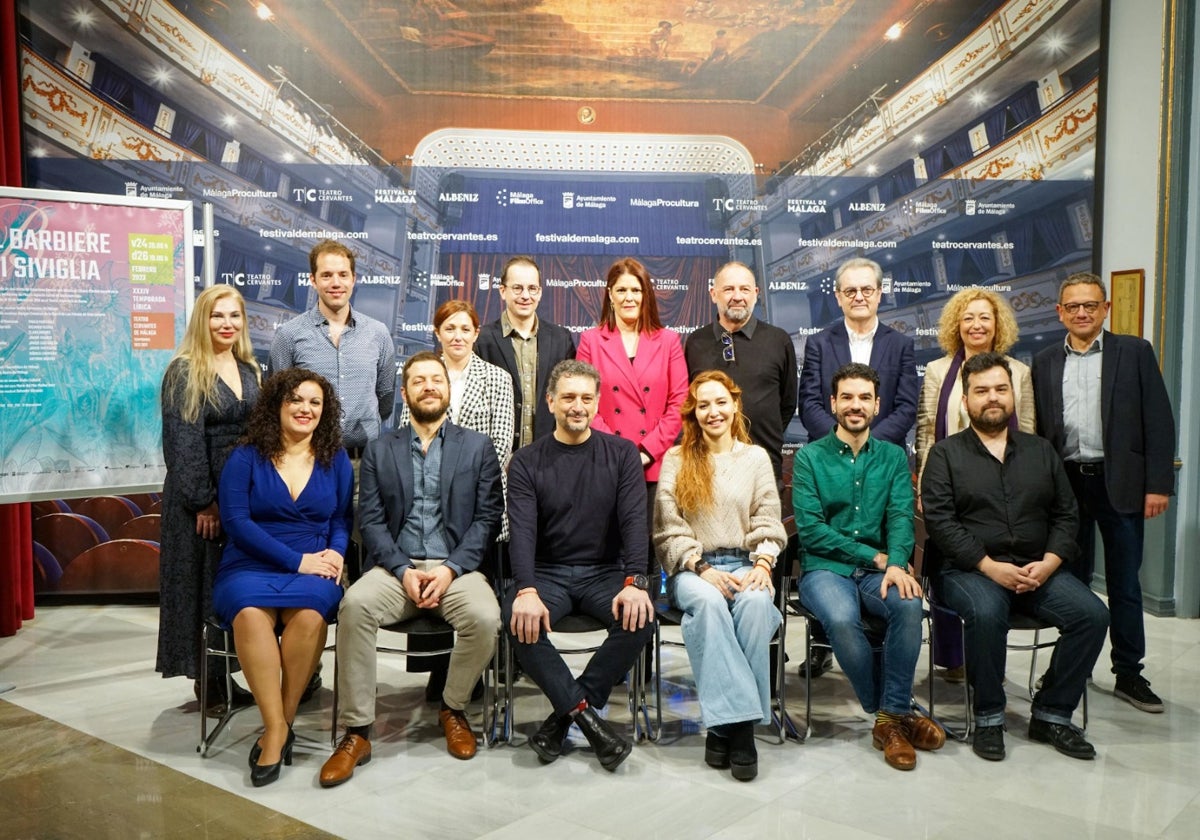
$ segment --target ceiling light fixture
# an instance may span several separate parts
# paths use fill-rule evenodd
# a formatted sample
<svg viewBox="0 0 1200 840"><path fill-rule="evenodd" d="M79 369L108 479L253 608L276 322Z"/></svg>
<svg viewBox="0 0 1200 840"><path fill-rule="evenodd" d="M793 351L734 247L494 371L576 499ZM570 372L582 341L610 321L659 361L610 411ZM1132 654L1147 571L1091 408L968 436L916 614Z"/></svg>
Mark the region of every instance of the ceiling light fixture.
<svg viewBox="0 0 1200 840"><path fill-rule="evenodd" d="M887 29L884 35L885 39L893 41L898 40L901 36L903 32L904 26L902 23L897 22Z"/></svg>

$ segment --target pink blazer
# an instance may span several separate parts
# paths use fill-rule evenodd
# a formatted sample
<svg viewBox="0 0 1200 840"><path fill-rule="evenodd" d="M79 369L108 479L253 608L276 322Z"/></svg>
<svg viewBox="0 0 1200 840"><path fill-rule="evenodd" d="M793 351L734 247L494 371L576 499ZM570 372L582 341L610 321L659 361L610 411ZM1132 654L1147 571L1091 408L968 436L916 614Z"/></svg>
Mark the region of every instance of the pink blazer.
<svg viewBox="0 0 1200 840"><path fill-rule="evenodd" d="M619 333L604 327L595 327L581 334L576 358L596 366L601 376L599 405L593 428L626 438L645 450L653 460L645 472L647 481L657 481L663 456L674 443L681 429L680 407L687 395L689 381L681 342L677 333L665 328L652 333L642 333L632 365L626 354Z"/></svg>

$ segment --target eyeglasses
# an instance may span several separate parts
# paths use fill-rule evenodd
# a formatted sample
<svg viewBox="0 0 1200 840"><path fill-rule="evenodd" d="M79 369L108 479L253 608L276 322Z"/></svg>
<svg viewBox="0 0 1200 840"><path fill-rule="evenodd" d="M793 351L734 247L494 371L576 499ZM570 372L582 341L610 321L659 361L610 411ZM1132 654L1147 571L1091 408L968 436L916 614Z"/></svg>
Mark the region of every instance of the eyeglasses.
<svg viewBox="0 0 1200 840"><path fill-rule="evenodd" d="M1085 302L1077 302L1062 304L1062 308L1069 314L1073 315L1078 313L1082 309L1089 314L1094 314L1104 302L1102 301L1089 301Z"/></svg>
<svg viewBox="0 0 1200 840"><path fill-rule="evenodd" d="M721 343L723 347L722 352L723 359L727 364L736 362L734 342L733 338L728 331L723 331L721 337Z"/></svg>
<svg viewBox="0 0 1200 840"><path fill-rule="evenodd" d="M530 298L535 298L539 297L542 291L540 286L509 285L505 284L505 288L510 290L514 296L521 297L527 294Z"/></svg>
<svg viewBox="0 0 1200 840"><path fill-rule="evenodd" d="M873 286L866 286L862 287L841 289L837 291L848 299L853 299L861 294L865 300L869 300L875 295L877 288Z"/></svg>

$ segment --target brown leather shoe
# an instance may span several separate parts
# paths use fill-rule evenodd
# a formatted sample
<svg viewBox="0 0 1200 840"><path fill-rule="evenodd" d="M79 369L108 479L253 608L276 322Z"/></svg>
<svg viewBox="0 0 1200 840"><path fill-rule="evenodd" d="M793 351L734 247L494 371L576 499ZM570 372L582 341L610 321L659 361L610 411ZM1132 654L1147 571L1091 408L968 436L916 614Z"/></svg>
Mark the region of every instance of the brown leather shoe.
<svg viewBox="0 0 1200 840"><path fill-rule="evenodd" d="M875 724L872 734L874 748L883 751L886 763L899 770L912 770L916 764L916 754L913 746L909 741L902 723L897 721L882 721Z"/></svg>
<svg viewBox="0 0 1200 840"><path fill-rule="evenodd" d="M324 764L320 772L319 782L322 787L332 787L342 784L351 778L356 767L371 761L371 746L369 740L358 735L346 734L339 743L334 752Z"/></svg>
<svg viewBox="0 0 1200 840"><path fill-rule="evenodd" d="M940 749L945 743L946 735L942 726L928 717L914 713L906 714L900 721L910 742L916 749L931 751Z"/></svg>
<svg viewBox="0 0 1200 840"><path fill-rule="evenodd" d="M476 737L472 731L463 711L444 708L439 711L439 720L446 737L448 752L454 757L465 760L472 758L476 755L477 747Z"/></svg>

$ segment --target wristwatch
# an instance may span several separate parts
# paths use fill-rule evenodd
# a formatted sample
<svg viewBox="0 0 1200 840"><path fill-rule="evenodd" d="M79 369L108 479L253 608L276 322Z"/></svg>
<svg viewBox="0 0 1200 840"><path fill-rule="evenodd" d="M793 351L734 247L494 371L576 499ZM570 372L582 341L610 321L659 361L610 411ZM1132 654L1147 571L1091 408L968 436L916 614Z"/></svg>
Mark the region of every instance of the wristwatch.
<svg viewBox="0 0 1200 840"><path fill-rule="evenodd" d="M648 591L649 585L647 576L642 574L625 577L624 586L632 586L643 591Z"/></svg>

